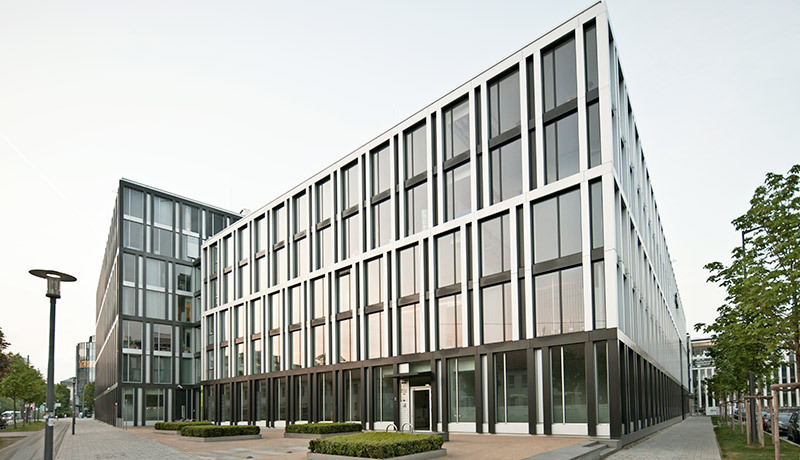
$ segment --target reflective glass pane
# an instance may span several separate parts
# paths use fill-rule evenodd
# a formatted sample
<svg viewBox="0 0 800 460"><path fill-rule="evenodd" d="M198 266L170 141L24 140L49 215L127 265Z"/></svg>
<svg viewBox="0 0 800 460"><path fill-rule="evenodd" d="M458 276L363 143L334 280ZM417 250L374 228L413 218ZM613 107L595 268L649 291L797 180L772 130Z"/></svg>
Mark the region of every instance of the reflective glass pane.
<svg viewBox="0 0 800 460"><path fill-rule="evenodd" d="M411 235L429 228L429 221L427 195L427 183L423 183L411 189L407 190L406 195L406 236Z"/></svg>
<svg viewBox="0 0 800 460"><path fill-rule="evenodd" d="M520 125L520 112L519 73L516 71L505 76L501 79L490 84L489 90L490 126L490 137L493 137Z"/></svg>
<svg viewBox="0 0 800 460"><path fill-rule="evenodd" d="M574 190L559 196L559 217L560 239L560 256L562 257L581 252L582 246L580 208L580 194L579 190Z"/></svg>
<svg viewBox="0 0 800 460"><path fill-rule="evenodd" d="M492 192L491 196L493 204L517 195L521 193L522 187L521 144L519 139L491 151L491 173L492 177L491 184Z"/></svg>
<svg viewBox="0 0 800 460"><path fill-rule="evenodd" d="M468 99L444 111L445 128L444 131L444 147L445 151L444 155L445 161L468 150L469 146L469 114Z"/></svg>
<svg viewBox="0 0 800 460"><path fill-rule="evenodd" d="M580 331L584 330L584 321L583 294L582 267L578 266L561 271L561 289L562 311L562 318L563 322L562 333L567 333Z"/></svg>
<svg viewBox="0 0 800 460"><path fill-rule="evenodd" d="M542 275L536 276L534 281L535 297L535 302L536 336L542 336L560 334L561 330L560 295L559 276L559 272L555 272Z"/></svg>
<svg viewBox="0 0 800 460"><path fill-rule="evenodd" d="M418 247L417 245L399 251L399 258L400 266L398 274L400 279L399 294L400 297L419 293L419 280L417 274L417 253Z"/></svg>
<svg viewBox="0 0 800 460"><path fill-rule="evenodd" d="M462 317L460 295L443 297L438 299L439 311L438 319L439 321L439 349L444 349L460 347L464 345L462 338Z"/></svg>
<svg viewBox="0 0 800 460"><path fill-rule="evenodd" d="M426 126L423 125L410 132L405 132L406 170L406 179L410 178L423 173L427 170L427 151Z"/></svg>
<svg viewBox="0 0 800 460"><path fill-rule="evenodd" d="M461 254L460 231L455 231L442 236L438 237L436 241L437 249L437 287L449 286L461 282Z"/></svg>
<svg viewBox="0 0 800 460"><path fill-rule="evenodd" d="M445 174L445 220L451 220L467 214L471 211L470 186L470 167L469 163L465 163L457 167L446 171Z"/></svg>

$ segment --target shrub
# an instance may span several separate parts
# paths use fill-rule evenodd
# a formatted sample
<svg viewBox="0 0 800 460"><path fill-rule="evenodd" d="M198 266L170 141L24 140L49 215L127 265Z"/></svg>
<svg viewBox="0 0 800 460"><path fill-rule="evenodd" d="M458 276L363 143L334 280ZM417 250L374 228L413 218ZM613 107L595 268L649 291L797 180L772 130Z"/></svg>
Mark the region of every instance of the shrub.
<svg viewBox="0 0 800 460"><path fill-rule="evenodd" d="M290 433L323 434L338 433L361 432L363 426L359 423L310 423L308 424L290 424L285 427L285 432Z"/></svg>
<svg viewBox="0 0 800 460"><path fill-rule="evenodd" d="M180 434L183 436L198 437L217 437L230 436L253 435L260 434L260 427L253 425L233 425L229 426L204 425L200 426L186 426L180 429Z"/></svg>
<svg viewBox="0 0 800 460"><path fill-rule="evenodd" d="M163 430L178 431L185 426L193 426L212 425L212 422L206 421L188 421L186 422L158 422L154 425L156 430Z"/></svg>
<svg viewBox="0 0 800 460"><path fill-rule="evenodd" d="M401 433L392 433L370 432L311 440L309 444L309 450L316 453L382 459L441 449L443 441L441 436Z"/></svg>

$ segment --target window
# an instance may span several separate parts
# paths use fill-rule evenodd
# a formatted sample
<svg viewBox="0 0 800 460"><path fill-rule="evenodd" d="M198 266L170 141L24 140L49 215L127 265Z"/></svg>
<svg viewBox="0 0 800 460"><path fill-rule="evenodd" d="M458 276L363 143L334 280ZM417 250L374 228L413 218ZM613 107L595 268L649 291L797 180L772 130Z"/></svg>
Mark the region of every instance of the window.
<svg viewBox="0 0 800 460"><path fill-rule="evenodd" d="M427 183L422 183L406 190L406 237L429 228L430 223L429 220L427 189Z"/></svg>
<svg viewBox="0 0 800 460"><path fill-rule="evenodd" d="M219 334L220 342L224 342L228 341L227 318L228 310L219 312L218 316L219 330Z"/></svg>
<svg viewBox="0 0 800 460"><path fill-rule="evenodd" d="M343 393L344 401L344 421L361 421L360 406L361 382L360 369L344 371L343 376L344 389Z"/></svg>
<svg viewBox="0 0 800 460"><path fill-rule="evenodd" d="M394 382L392 376L393 374L392 365L373 368L373 397L374 421L381 421L390 422L394 420Z"/></svg>
<svg viewBox="0 0 800 460"><path fill-rule="evenodd" d="M251 343L251 353L250 357L251 361L251 372L254 374L258 374L262 372L262 340L253 340Z"/></svg>
<svg viewBox="0 0 800 460"><path fill-rule="evenodd" d="M206 345L214 345L214 320L213 315L206 317L206 324L207 338Z"/></svg>
<svg viewBox="0 0 800 460"><path fill-rule="evenodd" d="M334 419L335 405L336 403L334 399L334 384L332 372L317 373L318 382L317 387L318 396L317 394L318 416L320 421L333 421Z"/></svg>
<svg viewBox="0 0 800 460"><path fill-rule="evenodd" d="M250 292L250 273L249 264L237 266L237 273L236 298L238 299L249 294Z"/></svg>
<svg viewBox="0 0 800 460"><path fill-rule="evenodd" d="M184 230L199 234L200 232L200 211L198 208L184 204L182 206L184 212L183 215L183 230Z"/></svg>
<svg viewBox="0 0 800 460"><path fill-rule="evenodd" d="M171 352L172 332L170 325L153 324L153 351Z"/></svg>
<svg viewBox="0 0 800 460"><path fill-rule="evenodd" d="M325 278L321 277L311 281L311 291L312 291L310 299L312 303L311 308L312 314L312 318L320 318L326 316L326 299Z"/></svg>
<svg viewBox="0 0 800 460"><path fill-rule="evenodd" d="M182 248L183 260L193 260L199 257L200 253L200 239L196 237L187 235L181 235Z"/></svg>
<svg viewBox="0 0 800 460"><path fill-rule="evenodd" d="M362 248L359 225L359 218L357 214L355 214L343 220L343 259L345 259L356 255L360 253Z"/></svg>
<svg viewBox="0 0 800 460"><path fill-rule="evenodd" d="M585 367L585 358L584 343L571 345L560 347L551 347L552 405L552 423L587 423Z"/></svg>
<svg viewBox="0 0 800 460"><path fill-rule="evenodd" d="M403 297L419 293L419 278L417 269L418 265L418 247L417 245L400 250L398 255L399 263L398 271L399 281L399 297Z"/></svg>
<svg viewBox="0 0 800 460"><path fill-rule="evenodd" d="M268 241L266 237L266 229L267 225L265 221L263 214L262 216L254 220L253 223L254 230L253 238L254 252L257 253L265 249Z"/></svg>
<svg viewBox="0 0 800 460"><path fill-rule="evenodd" d="M599 103L596 102L591 104L587 108L587 113L588 119L587 123L588 137L589 163L590 168L600 165L602 161L601 148L600 126Z"/></svg>
<svg viewBox="0 0 800 460"><path fill-rule="evenodd" d="M605 288L604 260L592 262L592 298L594 322L594 329L601 329L606 328Z"/></svg>
<svg viewBox="0 0 800 460"><path fill-rule="evenodd" d="M150 318L163 319L167 319L166 297L165 293L151 290L147 290L145 293L145 300L146 316Z"/></svg>
<svg viewBox="0 0 800 460"><path fill-rule="evenodd" d="M122 289L122 313L126 315L136 315L136 289L131 287L123 286Z"/></svg>
<svg viewBox="0 0 800 460"><path fill-rule="evenodd" d="M130 283L135 285L136 281L136 256L132 254L123 253L122 259L122 277L124 283Z"/></svg>
<svg viewBox="0 0 800 460"><path fill-rule="evenodd" d="M544 105L544 110L548 111L564 103L573 99L577 96L577 82L575 44L574 38L570 38L542 54L542 62Z"/></svg>
<svg viewBox="0 0 800 460"><path fill-rule="evenodd" d="M143 226L142 224L125 220L123 223L123 245L128 248L139 250L143 250Z"/></svg>
<svg viewBox="0 0 800 460"><path fill-rule="evenodd" d="M218 233L223 230L226 225L226 219L224 216L214 213L210 212L206 212L207 220L206 230L207 230L209 236L214 235Z"/></svg>
<svg viewBox="0 0 800 460"><path fill-rule="evenodd" d="M469 114L468 99L465 99L452 106L443 110L444 126L443 140L444 144L444 159L448 160L469 150Z"/></svg>
<svg viewBox="0 0 800 460"><path fill-rule="evenodd" d="M328 225L328 226L318 231L316 241L317 247L315 268L320 269L328 267L334 263L334 256L333 233L332 226Z"/></svg>
<svg viewBox="0 0 800 460"><path fill-rule="evenodd" d="M287 250L285 246L278 250L274 251L273 262L273 282L275 285L283 283L288 280L288 269Z"/></svg>
<svg viewBox="0 0 800 460"><path fill-rule="evenodd" d="M489 84L489 122L490 138L494 137L520 125L520 95L519 72L515 70Z"/></svg>
<svg viewBox="0 0 800 460"><path fill-rule="evenodd" d="M192 267L176 264L175 267L177 282L176 284L177 290L189 293L191 293L193 289L192 282Z"/></svg>
<svg viewBox="0 0 800 460"><path fill-rule="evenodd" d="M528 422L528 391L527 360L525 351L514 351L503 353L495 354L495 397L496 423Z"/></svg>
<svg viewBox="0 0 800 460"><path fill-rule="evenodd" d="M220 378L229 378L229 347L221 347L220 350L220 363L221 371Z"/></svg>
<svg viewBox="0 0 800 460"><path fill-rule="evenodd" d="M379 311L367 315L367 343L368 341L367 351L368 359L386 357L384 343L384 311Z"/></svg>
<svg viewBox="0 0 800 460"><path fill-rule="evenodd" d="M325 329L324 325L320 325L311 328L312 340L311 339L312 351L312 360L311 365L314 366L326 365L326 346Z"/></svg>
<svg viewBox="0 0 800 460"><path fill-rule="evenodd" d="M294 417L299 421L309 421L309 376L298 376L293 380L294 384Z"/></svg>
<svg viewBox="0 0 800 460"><path fill-rule="evenodd" d="M122 344L123 348L127 348L140 350L142 347L142 323L133 321L123 320L122 325Z"/></svg>
<svg viewBox="0 0 800 460"><path fill-rule="evenodd" d="M437 299L439 311L438 319L439 323L439 349L448 349L466 346L462 336L462 304L460 295L452 295Z"/></svg>
<svg viewBox="0 0 800 460"><path fill-rule="evenodd" d="M392 237L391 226L391 202L388 198L372 206L373 229L372 240L372 249L380 247L390 242Z"/></svg>
<svg viewBox="0 0 800 460"><path fill-rule="evenodd" d="M123 188L123 213L128 216L134 217L140 219L144 219L144 205L143 193L140 191L127 188Z"/></svg>
<svg viewBox="0 0 800 460"><path fill-rule="evenodd" d="M597 45L596 28L594 22L585 26L584 31L585 68L586 78L586 91L590 91L598 88L598 68Z"/></svg>
<svg viewBox="0 0 800 460"><path fill-rule="evenodd" d="M289 302L290 306L289 311L289 324L301 323L301 315L303 302L302 295L302 289L301 285L290 287L289 292Z"/></svg>
<svg viewBox="0 0 800 460"><path fill-rule="evenodd" d="M214 371L214 352L210 351L206 353L206 360L207 364L206 375L208 380L214 379L215 378Z"/></svg>
<svg viewBox="0 0 800 460"><path fill-rule="evenodd" d="M171 370L172 358L163 356L153 356L153 383L160 384L171 383Z"/></svg>
<svg viewBox="0 0 800 460"><path fill-rule="evenodd" d="M545 126L545 183L548 184L572 175L579 171L578 128L578 117L576 112Z"/></svg>
<svg viewBox="0 0 800 460"><path fill-rule="evenodd" d="M159 197L153 197L153 219L154 223L170 227L172 227L173 221L172 201Z"/></svg>
<svg viewBox="0 0 800 460"><path fill-rule="evenodd" d="M331 181L330 179L325 179L316 185L317 198L316 205L316 223L322 222L332 217L333 199Z"/></svg>
<svg viewBox="0 0 800 460"><path fill-rule="evenodd" d="M603 222L602 189L602 184L599 180L590 184L590 201L591 245L592 249L602 248L604 246L603 231Z"/></svg>
<svg viewBox="0 0 800 460"><path fill-rule="evenodd" d="M445 187L444 194L445 216L445 221L452 220L470 213L471 209L470 186L470 166L468 161L445 171Z"/></svg>
<svg viewBox="0 0 800 460"><path fill-rule="evenodd" d="M595 376L597 399L597 423L609 423L610 419L609 412L608 370L606 340L599 342L595 342Z"/></svg>
<svg viewBox="0 0 800 460"><path fill-rule="evenodd" d="M512 339L512 320L511 283L506 283L498 284L488 287L481 288L483 315L483 343L490 343L506 341Z"/></svg>
<svg viewBox="0 0 800 460"><path fill-rule="evenodd" d="M193 322L195 318L192 315L192 297L181 295L177 295L176 308L177 312L176 316L178 321L187 322Z"/></svg>
<svg viewBox="0 0 800 460"><path fill-rule="evenodd" d="M537 336L553 335L579 331L583 331L583 306L582 267L578 266L541 275L534 277L536 326Z"/></svg>
<svg viewBox="0 0 800 460"><path fill-rule="evenodd" d="M475 388L475 363L473 357L462 357L447 360L449 390L450 405L449 406L450 411L447 418L448 422L452 423L467 422L475 422L476 418L475 399L476 395Z"/></svg>
<svg viewBox="0 0 800 460"><path fill-rule="evenodd" d="M245 331L245 313L244 306L240 305L234 306L233 321L233 337L235 338L244 337Z"/></svg>
<svg viewBox="0 0 800 460"><path fill-rule="evenodd" d="M148 287L166 288L166 264L162 261L154 259L146 259L146 283Z"/></svg>
<svg viewBox="0 0 800 460"><path fill-rule="evenodd" d="M270 337L270 371L277 371L281 370L281 358L280 339L280 335L275 335Z"/></svg>
<svg viewBox="0 0 800 460"><path fill-rule="evenodd" d="M197 344L194 343L195 332L195 328L185 327L181 329L181 336L180 353L193 353L194 351L199 349L199 343ZM198 334L200 329L197 329Z"/></svg>
<svg viewBox="0 0 800 460"><path fill-rule="evenodd" d="M123 361L122 378L123 382L136 383L141 383L142 379L142 356L137 354L130 354L124 353L122 356Z"/></svg>
<svg viewBox="0 0 800 460"><path fill-rule="evenodd" d="M172 255L173 239L173 235L171 231L158 228L153 228L153 253L171 257Z"/></svg>
<svg viewBox="0 0 800 460"><path fill-rule="evenodd" d="M308 195L305 193L297 195L294 199L293 233L296 235L307 230L308 226Z"/></svg>
<svg viewBox="0 0 800 460"><path fill-rule="evenodd" d="M382 304L385 298L384 293L384 286L383 261L382 257L379 257L366 262L367 275L366 279L367 285L367 305L371 305Z"/></svg>
<svg viewBox="0 0 800 460"><path fill-rule="evenodd" d="M273 236L272 243L273 245L282 242L286 240L286 210L285 206L281 205L273 210L273 230L272 234Z"/></svg>
<svg viewBox="0 0 800 460"><path fill-rule="evenodd" d="M338 321L339 347L339 362L348 362L353 361L352 344L352 326L353 320L351 319Z"/></svg>
<svg viewBox="0 0 800 460"><path fill-rule="evenodd" d="M294 272L295 277L304 275L308 273L310 269L309 250L308 251L309 237L304 237L296 241L293 246L295 255Z"/></svg>
<svg viewBox="0 0 800 460"><path fill-rule="evenodd" d="M240 376L244 375L245 370L244 343L240 343L235 345L234 360L235 358L235 375Z"/></svg>
<svg viewBox="0 0 800 460"><path fill-rule="evenodd" d="M461 252L460 231L455 231L441 236L436 239L437 259L437 271L436 273L437 287L442 287L457 284L461 282Z"/></svg>
<svg viewBox="0 0 800 460"><path fill-rule="evenodd" d="M582 250L581 233L580 198L579 190L575 190L535 203L533 207L534 245L534 264L578 253Z"/></svg>
<svg viewBox="0 0 800 460"><path fill-rule="evenodd" d="M493 149L490 153L491 191L491 203L494 204L520 194L522 190L521 140L517 139L498 148Z"/></svg>
<svg viewBox="0 0 800 460"><path fill-rule="evenodd" d="M423 124L404 133L405 162L406 166L406 180L427 172L427 132L426 125Z"/></svg>
<svg viewBox="0 0 800 460"><path fill-rule="evenodd" d="M338 273L337 280L337 312L339 313L352 310L353 309L350 291L350 270Z"/></svg>
<svg viewBox="0 0 800 460"><path fill-rule="evenodd" d="M236 259L237 261L244 260L249 258L250 249L249 230L246 225L238 230L237 241L237 250Z"/></svg>
<svg viewBox="0 0 800 460"><path fill-rule="evenodd" d="M509 226L509 215L507 213L481 222L481 276L486 276L511 270L511 264Z"/></svg>
<svg viewBox="0 0 800 460"><path fill-rule="evenodd" d="M420 303L415 303L400 307L400 342L401 354L410 354L423 352L425 347L424 328L420 319Z"/></svg>
<svg viewBox="0 0 800 460"><path fill-rule="evenodd" d="M371 153L372 177L372 194L373 196L390 189L391 185L391 171L390 167L391 163L391 153L388 143L382 147L376 150Z"/></svg>
<svg viewBox="0 0 800 460"><path fill-rule="evenodd" d="M357 164L353 164L353 165L343 169L342 172L342 196L343 210L346 210L358 204L359 200L359 179L358 175Z"/></svg>

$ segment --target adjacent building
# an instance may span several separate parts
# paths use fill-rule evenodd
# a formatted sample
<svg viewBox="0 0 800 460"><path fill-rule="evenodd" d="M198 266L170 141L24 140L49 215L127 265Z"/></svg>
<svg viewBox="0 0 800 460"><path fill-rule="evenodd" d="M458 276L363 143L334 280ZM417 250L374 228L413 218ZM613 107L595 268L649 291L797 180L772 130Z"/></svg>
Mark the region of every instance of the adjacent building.
<svg viewBox="0 0 800 460"><path fill-rule="evenodd" d="M206 241L201 256L203 408L205 418L220 423L257 423L270 426L317 421L359 421L365 428L490 433L575 434L612 437L629 442L688 412L690 362L685 318L643 150L605 5L598 3L569 20Z"/></svg>
<svg viewBox="0 0 800 460"><path fill-rule="evenodd" d="M87 384L95 381L95 335L89 337L89 342L81 342L76 345L76 405L79 412L83 412L83 395Z"/></svg>
<svg viewBox="0 0 800 460"><path fill-rule="evenodd" d="M142 425L158 421L197 418L200 405L199 379L200 359L199 266L195 264L203 241L237 220L240 215L128 180L122 179L119 184L97 290L96 309L96 364L95 413L97 418L108 423Z"/></svg>

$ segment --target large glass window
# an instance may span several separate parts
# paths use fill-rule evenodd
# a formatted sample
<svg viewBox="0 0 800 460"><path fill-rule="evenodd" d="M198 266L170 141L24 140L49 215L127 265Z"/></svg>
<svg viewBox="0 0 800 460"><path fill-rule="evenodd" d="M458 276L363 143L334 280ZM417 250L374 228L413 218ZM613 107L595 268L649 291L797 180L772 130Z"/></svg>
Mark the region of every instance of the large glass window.
<svg viewBox="0 0 800 460"><path fill-rule="evenodd" d="M287 382L287 377L279 377L274 380L275 402L277 407L275 407L276 411L276 419L286 421L288 418L288 405Z"/></svg>
<svg viewBox="0 0 800 460"><path fill-rule="evenodd" d="M273 283L278 284L285 283L288 279L288 269L287 250L285 246L278 250L274 251L273 262Z"/></svg>
<svg viewBox="0 0 800 460"><path fill-rule="evenodd" d="M427 130L425 124L408 131L404 134L405 157L406 165L406 179L411 178L423 173L427 170Z"/></svg>
<svg viewBox="0 0 800 460"><path fill-rule="evenodd" d="M607 346L605 341L595 343L595 370L596 374L595 377L597 397L597 423L609 423L609 402L608 379Z"/></svg>
<svg viewBox="0 0 800 460"><path fill-rule="evenodd" d="M303 301L302 296L302 286L300 285L290 287L289 292L289 301L290 305L289 312L289 324L301 323L301 314Z"/></svg>
<svg viewBox="0 0 800 460"><path fill-rule="evenodd" d="M298 234L308 229L308 196L305 192L294 197L293 233Z"/></svg>
<svg viewBox="0 0 800 460"><path fill-rule="evenodd" d="M466 162L445 171L445 189L444 193L445 209L445 222L466 215L471 211L470 184L470 167L469 162Z"/></svg>
<svg viewBox="0 0 800 460"><path fill-rule="evenodd" d="M153 197L153 219L154 223L172 227L173 223L173 212L172 201L165 198L157 197Z"/></svg>
<svg viewBox="0 0 800 460"><path fill-rule="evenodd" d="M134 321L122 320L122 344L123 348L138 349L142 349L142 323Z"/></svg>
<svg viewBox="0 0 800 460"><path fill-rule="evenodd" d="M316 188L317 192L316 211L316 222L322 222L332 217L333 201L331 179L326 179L317 184Z"/></svg>
<svg viewBox="0 0 800 460"><path fill-rule="evenodd" d="M172 348L171 346L172 342L172 330L169 325L157 324L153 324L153 351L171 352Z"/></svg>
<svg viewBox="0 0 800 460"><path fill-rule="evenodd" d="M126 286L122 286L122 313L126 315L136 315L136 289Z"/></svg>
<svg viewBox="0 0 800 460"><path fill-rule="evenodd" d="M359 181L357 164L353 164L353 165L342 170L342 194L343 211L357 205L359 200Z"/></svg>
<svg viewBox="0 0 800 460"><path fill-rule="evenodd" d="M528 383L526 350L495 354L495 381L496 423L528 422Z"/></svg>
<svg viewBox="0 0 800 460"><path fill-rule="evenodd" d="M553 415L552 419L553 423L587 423L587 417L585 367L585 354L584 343L551 348L552 407Z"/></svg>
<svg viewBox="0 0 800 460"><path fill-rule="evenodd" d="M229 347L221 347L220 350L220 360L219 358L221 373L220 378L227 378L230 376L229 371Z"/></svg>
<svg viewBox="0 0 800 460"><path fill-rule="evenodd" d="M394 421L394 384L392 376L393 374L392 365L373 368L373 406L375 421L382 421L389 422Z"/></svg>
<svg viewBox="0 0 800 460"><path fill-rule="evenodd" d="M486 276L511 270L510 246L509 225L509 216L507 213L481 222L481 276Z"/></svg>
<svg viewBox="0 0 800 460"><path fill-rule="evenodd" d="M475 399L476 395L475 390L475 363L473 357L447 359L449 391L449 405L448 422L452 423L465 422L475 422L476 418Z"/></svg>
<svg viewBox="0 0 800 460"><path fill-rule="evenodd" d="M172 373L172 357L156 356L152 357L153 363L153 383L160 384L172 383L171 375Z"/></svg>
<svg viewBox="0 0 800 460"><path fill-rule="evenodd" d="M420 320L420 303L416 303L400 307L400 340L401 354L412 354L424 351L424 328Z"/></svg>
<svg viewBox="0 0 800 460"><path fill-rule="evenodd" d="M353 357L352 347L353 329L352 325L354 320L352 319L348 319L344 320L338 321L339 349L339 362L349 362L354 360Z"/></svg>
<svg viewBox="0 0 800 460"><path fill-rule="evenodd" d="M193 300L192 297L181 295L177 295L176 308L177 314L176 316L178 321L186 322L190 322L194 321L194 317L192 315L192 304Z"/></svg>
<svg viewBox="0 0 800 460"><path fill-rule="evenodd" d="M165 421L165 390L161 389L145 389L145 421Z"/></svg>
<svg viewBox="0 0 800 460"><path fill-rule="evenodd" d="M577 95L577 80L576 65L575 42L573 37L543 53L542 62L544 105L544 110L548 111L570 100L574 99Z"/></svg>
<svg viewBox="0 0 800 460"><path fill-rule="evenodd" d="M135 285L136 281L136 256L132 254L123 253L122 258L122 272L123 282L130 283Z"/></svg>
<svg viewBox="0 0 800 460"><path fill-rule="evenodd" d="M127 188L123 188L123 197L124 201L123 206L123 212L125 215L135 217L140 219L144 219L144 202L143 193L140 191Z"/></svg>
<svg viewBox="0 0 800 460"><path fill-rule="evenodd" d="M444 110L443 109L444 127L443 139L444 145L444 159L448 160L469 150L469 111L468 100L466 99Z"/></svg>
<svg viewBox="0 0 800 460"><path fill-rule="evenodd" d="M418 258L418 246L415 245L410 247L400 250L398 254L399 264L398 270L399 284L399 296L402 297L419 293Z"/></svg>
<svg viewBox="0 0 800 460"><path fill-rule="evenodd" d="M429 218L427 195L427 183L422 183L406 190L406 236L411 235L429 228L430 223Z"/></svg>
<svg viewBox="0 0 800 460"><path fill-rule="evenodd" d="M606 328L605 286L604 260L592 262L592 298L594 314L594 329L601 329Z"/></svg>
<svg viewBox="0 0 800 460"><path fill-rule="evenodd" d="M359 217L357 214L349 217L343 220L343 246L342 257L345 259L356 255L360 253L362 248L359 225Z"/></svg>
<svg viewBox="0 0 800 460"><path fill-rule="evenodd" d="M328 267L334 263L334 255L333 232L332 226L330 225L318 231L316 241L317 247L315 268L318 269Z"/></svg>
<svg viewBox="0 0 800 460"><path fill-rule="evenodd" d="M262 371L262 340L253 340L251 343L251 349L250 360L251 364L250 368L252 374L260 374Z"/></svg>
<svg viewBox="0 0 800 460"><path fill-rule="evenodd" d="M336 402L334 398L334 384L332 372L317 373L318 384L317 385L317 396L318 416L321 421L333 421Z"/></svg>
<svg viewBox="0 0 800 460"><path fill-rule="evenodd" d="M494 149L490 153L491 192L491 203L494 204L520 194L522 190L521 141L518 139L514 141Z"/></svg>
<svg viewBox="0 0 800 460"><path fill-rule="evenodd" d="M312 336L311 343L313 348L312 353L312 359L311 366L318 366L325 365L326 357L326 345L325 328L323 324L312 328L311 331Z"/></svg>
<svg viewBox="0 0 800 460"><path fill-rule="evenodd" d="M506 341L512 339L512 318L511 283L503 283L481 289L482 301L483 343L490 343Z"/></svg>
<svg viewBox="0 0 800 460"><path fill-rule="evenodd" d="M309 380L308 376L297 376L293 379L294 385L294 392L293 396L294 402L294 416L297 421L309 421Z"/></svg>
<svg viewBox="0 0 800 460"><path fill-rule="evenodd" d="M598 68L597 45L596 28L594 22L584 28L585 69L586 79L586 91L590 91L594 89L598 88Z"/></svg>
<svg viewBox="0 0 800 460"><path fill-rule="evenodd" d="M337 281L336 285L337 291L337 312L340 313L345 311L349 311L353 309L351 293L350 278L350 272L349 270L341 272L337 275Z"/></svg>
<svg viewBox="0 0 800 460"><path fill-rule="evenodd" d="M321 277L311 281L311 294L310 299L312 304L311 306L312 318L320 318L326 316L326 298L327 300L325 285L325 277Z"/></svg>
<svg viewBox="0 0 800 460"><path fill-rule="evenodd" d="M304 237L296 241L295 241L293 246L294 252L294 277L302 276L308 273L310 270L309 247L308 249L309 241L309 237Z"/></svg>
<svg viewBox="0 0 800 460"><path fill-rule="evenodd" d="M382 357L386 357L384 343L384 311L379 311L367 315L367 343L368 341L367 354L369 359Z"/></svg>
<svg viewBox="0 0 800 460"><path fill-rule="evenodd" d="M572 175L579 171L578 121L577 113L573 113L545 126L545 183L548 184Z"/></svg>
<svg viewBox="0 0 800 460"><path fill-rule="evenodd" d="M520 125L520 95L519 74L516 70L489 84L489 121L490 137L494 137Z"/></svg>
<svg viewBox="0 0 800 460"><path fill-rule="evenodd" d="M391 153L388 143L386 145L371 153L372 179L372 194L376 195L389 189L391 185L391 171L390 167L391 163Z"/></svg>
<svg viewBox="0 0 800 460"><path fill-rule="evenodd" d="M129 354L125 353L122 355L123 363L123 373L122 378L123 382L140 383L142 380L142 356L137 354Z"/></svg>
<svg viewBox="0 0 800 460"><path fill-rule="evenodd" d="M437 257L437 287L442 287L457 284L461 282L461 254L460 231L455 231L441 236L436 239Z"/></svg>
<svg viewBox="0 0 800 460"><path fill-rule="evenodd" d="M600 165L602 161L601 152L600 120L599 107L599 102L591 103L587 108L587 118L588 116L587 126L589 158L589 168Z"/></svg>
<svg viewBox="0 0 800 460"><path fill-rule="evenodd" d="M391 200L387 199L379 203L372 206L372 216L373 220L372 237L372 249L380 247L390 242L391 240Z"/></svg>
<svg viewBox="0 0 800 460"><path fill-rule="evenodd" d="M164 292L150 290L145 291L145 300L146 316L150 318L163 319L167 319L166 296Z"/></svg>
<svg viewBox="0 0 800 460"><path fill-rule="evenodd" d="M275 208L272 213L273 219L272 244L276 244L286 240L286 207L282 205Z"/></svg>
<svg viewBox="0 0 800 460"><path fill-rule="evenodd" d="M280 292L272 293L268 298L269 306L269 323L268 328L273 329L281 327L280 315L281 311Z"/></svg>
<svg viewBox="0 0 800 460"><path fill-rule="evenodd" d="M280 335L275 335L270 337L270 371L276 371L281 370L281 354L280 339Z"/></svg>
<svg viewBox="0 0 800 460"><path fill-rule="evenodd" d="M166 288L166 262L154 259L146 259L146 283L148 287Z"/></svg>
<svg viewBox="0 0 800 460"><path fill-rule="evenodd" d="M366 262L367 274L366 280L367 284L367 305L374 305L383 303L385 297L384 278L384 266L382 257L379 257Z"/></svg>
<svg viewBox="0 0 800 460"><path fill-rule="evenodd" d="M362 389L361 382L360 369L344 371L343 377L344 389L343 393L344 399L344 421L361 421L361 393Z"/></svg>
<svg viewBox="0 0 800 460"><path fill-rule="evenodd" d="M172 231L158 228L153 228L153 253L160 255L171 257L173 255L172 251L173 245L173 235Z"/></svg>
<svg viewBox="0 0 800 460"><path fill-rule="evenodd" d="M604 246L603 231L602 192L602 184L599 180L590 184L590 190L591 244L592 249L600 248Z"/></svg>
<svg viewBox="0 0 800 460"><path fill-rule="evenodd" d="M446 349L460 347L464 346L462 335L462 307L460 295L451 295L437 299L439 311L438 319L439 323L439 349Z"/></svg>
<svg viewBox="0 0 800 460"><path fill-rule="evenodd" d="M536 325L537 336L553 335L584 330L583 321L583 306L582 267L578 266L559 271L540 275L534 277Z"/></svg>
<svg viewBox="0 0 800 460"><path fill-rule="evenodd" d="M188 205L184 204L182 205L183 211L183 230L189 231L200 234L200 211L198 208Z"/></svg>
<svg viewBox="0 0 800 460"><path fill-rule="evenodd" d="M535 203L533 208L534 230L534 264L581 252L582 245L581 236L580 197L579 190L575 190Z"/></svg>
<svg viewBox="0 0 800 460"><path fill-rule="evenodd" d="M258 334L262 332L262 326L263 311L260 299L255 299L250 304L250 334Z"/></svg>
<svg viewBox="0 0 800 460"><path fill-rule="evenodd" d="M297 330L289 334L290 344L291 359L290 366L291 369L297 369L303 367L303 349L301 337L301 331Z"/></svg>
<svg viewBox="0 0 800 460"><path fill-rule="evenodd" d="M143 250L143 226L142 224L125 220L123 223L123 245L128 248L139 250Z"/></svg>

